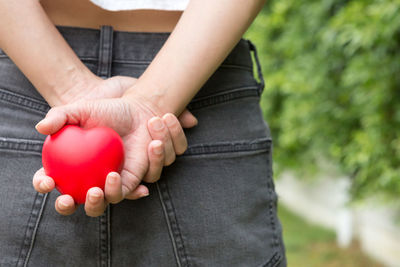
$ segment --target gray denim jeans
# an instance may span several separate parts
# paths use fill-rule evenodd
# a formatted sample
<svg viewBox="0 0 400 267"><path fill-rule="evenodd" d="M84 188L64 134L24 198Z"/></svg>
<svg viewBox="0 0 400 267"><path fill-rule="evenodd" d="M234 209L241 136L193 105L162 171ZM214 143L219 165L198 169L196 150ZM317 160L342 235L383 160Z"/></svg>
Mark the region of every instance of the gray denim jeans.
<svg viewBox="0 0 400 267"><path fill-rule="evenodd" d="M55 190L48 194L39 194L32 187L32 177L35 171L41 167L41 149L45 137L36 132L34 125L45 116L50 107L33 86L1 49L0 52L0 266L221 266L286 266L285 250L282 240L282 230L277 214L277 197L274 186L271 157L272 143L269 129L263 118L259 103L263 87L263 80L254 45L250 41L242 39L189 104L188 109L199 119L197 127L185 130L189 145L187 151L170 166L164 168L161 179L156 183L149 184L150 196L136 201L125 200L118 204L109 206L104 215L98 218L86 217L82 205L75 214L68 216L59 215L54 208L54 202L59 193ZM100 30L75 27L56 26L60 32L85 65L94 73L104 78L119 75L139 77L144 71L168 37L169 33L139 33L115 31L109 26L102 26ZM256 63L260 82L255 79L253 73L253 57Z"/></svg>

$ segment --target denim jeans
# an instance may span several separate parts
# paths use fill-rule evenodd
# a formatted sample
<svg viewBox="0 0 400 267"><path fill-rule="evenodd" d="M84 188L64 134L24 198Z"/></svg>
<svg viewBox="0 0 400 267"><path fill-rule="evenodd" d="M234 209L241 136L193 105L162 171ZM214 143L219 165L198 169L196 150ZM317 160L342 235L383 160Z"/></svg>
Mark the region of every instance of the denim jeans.
<svg viewBox="0 0 400 267"><path fill-rule="evenodd" d="M282 230L277 214L277 195L274 188L271 153L272 145L270 132L259 106L260 95L263 90L263 81L254 45L250 41L241 39L231 53L200 90L187 107L199 119L199 124L193 128L185 130L189 146L186 152L177 158L173 164L163 169L161 178L157 183L149 184L150 196L139 200L125 200L118 204L110 205L102 216L95 218L86 216L82 206L71 216L61 216L54 210L54 202L59 193L55 190L47 194L36 193L32 185L32 177L35 171L41 167L41 149L45 137L36 132L34 125L43 118L50 107L5 53L0 51L0 266L272 266L286 266L285 250L282 240ZM139 33L115 31L109 26L102 26L100 30L75 27L57 26L59 31L81 60L93 73L104 78L119 75L139 77L144 71L168 37L169 33ZM253 72L253 58L256 63L260 83L255 78Z"/></svg>

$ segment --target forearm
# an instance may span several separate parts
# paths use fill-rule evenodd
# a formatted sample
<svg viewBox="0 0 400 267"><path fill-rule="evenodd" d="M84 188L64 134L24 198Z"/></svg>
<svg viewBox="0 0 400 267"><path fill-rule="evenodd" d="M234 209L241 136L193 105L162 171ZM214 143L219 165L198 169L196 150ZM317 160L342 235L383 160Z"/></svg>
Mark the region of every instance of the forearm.
<svg viewBox="0 0 400 267"><path fill-rule="evenodd" d="M129 98L138 95L148 99L157 106L161 113L170 112L179 115L205 82L222 62L237 43L263 6L265 0L191 0L176 27L160 51L132 89L127 91L125 96Z"/></svg>
<svg viewBox="0 0 400 267"><path fill-rule="evenodd" d="M86 80L94 76L78 58L49 19L40 4L38 0L0 0L0 46L19 68L51 106L63 104L63 99L70 93L69 89Z"/></svg>

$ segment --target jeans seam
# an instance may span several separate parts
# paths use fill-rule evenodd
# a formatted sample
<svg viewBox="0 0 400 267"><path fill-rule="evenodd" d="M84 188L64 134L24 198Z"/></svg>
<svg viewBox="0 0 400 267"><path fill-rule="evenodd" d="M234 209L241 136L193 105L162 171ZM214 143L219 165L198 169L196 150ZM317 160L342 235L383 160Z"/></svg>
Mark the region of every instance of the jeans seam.
<svg viewBox="0 0 400 267"><path fill-rule="evenodd" d="M112 62L114 63L132 65L147 65L151 64L152 61L150 60L133 60L135 59L130 60L118 59L113 59ZM234 64L226 64L222 63L218 68L229 68L240 69L245 70L251 72L253 71L251 67L246 65ZM91 60L91 59L95 60L95 58L91 57L80 57L82 60L82 58Z"/></svg>
<svg viewBox="0 0 400 267"><path fill-rule="evenodd" d="M108 264L108 251L107 232L107 222L107 209L104 214L102 214L99 218L99 237L100 241L99 245L100 255L100 266L107 266Z"/></svg>
<svg viewBox="0 0 400 267"><path fill-rule="evenodd" d="M105 80L111 76L113 41L113 27L109 25L102 25L100 31L100 38L99 53L97 75ZM110 211L109 206L105 212L99 218L99 237L100 267L111 267L111 230Z"/></svg>
<svg viewBox="0 0 400 267"><path fill-rule="evenodd" d="M210 95L202 97L194 98L187 106L188 110L193 110L224 103L234 100L249 97L259 97L259 91L257 86L245 86L240 88L231 89L215 94Z"/></svg>
<svg viewBox="0 0 400 267"><path fill-rule="evenodd" d="M156 185L159 197L163 211L169 234L173 248L174 255L177 263L177 266L180 267L182 266L180 260L179 253L178 255L177 247L174 236L172 231L171 224L168 214L167 209L164 202L159 184L159 182L156 182Z"/></svg>
<svg viewBox="0 0 400 267"><path fill-rule="evenodd" d="M281 256L280 251L282 251L282 247L281 249L277 231L280 230L277 228L276 221L276 209L274 213L274 210L276 198L277 197L274 189L272 184L273 182L273 170L271 169L272 170L268 172L267 177L267 185L271 198L269 204L269 217L272 230L273 234L273 247L275 247L277 251L276 252L273 256L267 263L262 266L265 267L272 267L276 266L280 263L282 259L282 254ZM272 165L272 155L270 154L267 159L267 165Z"/></svg>
<svg viewBox="0 0 400 267"><path fill-rule="evenodd" d="M81 61L89 61L98 62L98 58L94 57L86 56L78 56Z"/></svg>
<svg viewBox="0 0 400 267"><path fill-rule="evenodd" d="M20 151L29 152L40 153L41 156L41 154L43 143L43 141L39 140L20 139L0 137L0 150L5 150Z"/></svg>
<svg viewBox="0 0 400 267"><path fill-rule="evenodd" d="M246 65L230 64L222 64L218 67L221 68L238 69L244 70L249 72L253 72L252 68Z"/></svg>
<svg viewBox="0 0 400 267"><path fill-rule="evenodd" d="M108 251L107 249L108 262L108 266L111 266L111 205L108 205L107 208L107 219L108 223L107 228L108 237L107 239L107 243Z"/></svg>
<svg viewBox="0 0 400 267"><path fill-rule="evenodd" d="M116 59L112 59L113 63L121 64L134 65L148 65L152 62L149 60L128 60Z"/></svg>
<svg viewBox="0 0 400 267"><path fill-rule="evenodd" d="M193 155L215 154L220 153L245 152L254 151L254 152L261 151L270 151L270 145L272 141L270 137L264 137L262 138L258 138L254 140L242 140L223 142L217 142L213 143L203 144L190 145L187 149L183 155L177 156L179 157Z"/></svg>
<svg viewBox="0 0 400 267"><path fill-rule="evenodd" d="M274 188L273 190L272 181L273 177L272 175L272 171L271 171L269 172L268 173L268 189L270 192L271 196L271 200L269 203L270 218L273 232L274 241L274 245L277 247L279 247L279 239L277 233L278 229L275 221L275 217L274 214L276 214L276 211L274 212L275 203L276 199L276 194ZM269 157L267 163L268 165L272 165L272 162Z"/></svg>
<svg viewBox="0 0 400 267"><path fill-rule="evenodd" d="M265 263L260 266L262 267L274 267L282 261L282 257L279 252L275 252L271 258Z"/></svg>
<svg viewBox="0 0 400 267"><path fill-rule="evenodd" d="M1 88L0 89L0 100L2 100L8 103L19 105L29 109L30 110L40 113L41 115L47 113L47 112L50 108L46 103L39 100L34 99L12 92L8 91L7 89Z"/></svg>
<svg viewBox="0 0 400 267"><path fill-rule="evenodd" d="M26 254L25 252L28 241L29 230L31 227L31 219L33 215L33 211L35 207L36 201L39 194L37 192L35 195L35 198L32 205L31 212L29 216L28 221L25 232L24 240L21 246L20 252L19 254L18 261L16 266L23 266L26 260L26 256L22 254ZM25 260L22 260L23 257L25 257Z"/></svg>
<svg viewBox="0 0 400 267"><path fill-rule="evenodd" d="M21 248L20 254L17 266L22 266L26 267L28 263L33 249L36 236L39 225L43 212L46 202L48 194L42 194L36 193L34 202L29 219L28 218L28 223L25 234L25 238L23 244ZM40 205L39 209L36 214L35 208Z"/></svg>
<svg viewBox="0 0 400 267"><path fill-rule="evenodd" d="M99 227L100 249L100 266L111 266L111 252L110 248L111 244L110 239L110 205L108 205L104 213L100 216L99 223ZM106 256L105 258L103 257Z"/></svg>
<svg viewBox="0 0 400 267"><path fill-rule="evenodd" d="M272 176L271 172L268 172L267 177L267 181L268 191L269 191L271 196L271 200L269 203L269 213L270 223L272 228L273 234L273 245L275 246L279 246L279 243L276 231L277 231L277 229L275 223L274 212L273 207L274 209L274 202L273 204L274 198L274 192L272 189L271 181L272 177ZM267 164L270 165L271 163L270 159L268 157L267 162Z"/></svg>
<svg viewBox="0 0 400 267"><path fill-rule="evenodd" d="M179 225L177 220L175 208L174 208L167 184L165 181L159 181L158 186L161 200L164 204L166 216L166 218L169 222L170 226L170 230L174 240L176 247L176 253L179 255L176 255L183 267L184 266L190 266L189 263L182 236Z"/></svg>

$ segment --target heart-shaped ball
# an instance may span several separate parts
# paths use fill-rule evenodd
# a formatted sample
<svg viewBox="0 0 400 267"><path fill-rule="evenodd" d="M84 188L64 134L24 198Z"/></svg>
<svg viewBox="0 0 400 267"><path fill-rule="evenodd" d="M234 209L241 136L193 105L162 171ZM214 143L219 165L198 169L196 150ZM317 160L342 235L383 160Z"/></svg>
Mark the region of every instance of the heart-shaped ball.
<svg viewBox="0 0 400 267"><path fill-rule="evenodd" d="M65 126L55 134L47 136L42 149L42 162L46 174L54 179L58 191L62 194L69 194L74 198L75 202L80 204L85 203L86 195L88 190L93 187L100 187L104 192L105 181L108 173L114 171L121 172L124 162L124 149L122 139L113 129L105 127L97 127L86 130L74 125Z"/></svg>

